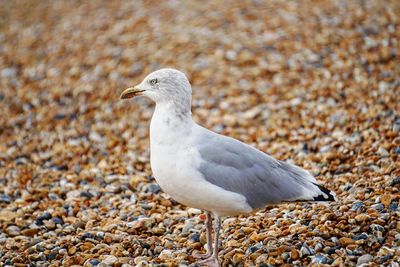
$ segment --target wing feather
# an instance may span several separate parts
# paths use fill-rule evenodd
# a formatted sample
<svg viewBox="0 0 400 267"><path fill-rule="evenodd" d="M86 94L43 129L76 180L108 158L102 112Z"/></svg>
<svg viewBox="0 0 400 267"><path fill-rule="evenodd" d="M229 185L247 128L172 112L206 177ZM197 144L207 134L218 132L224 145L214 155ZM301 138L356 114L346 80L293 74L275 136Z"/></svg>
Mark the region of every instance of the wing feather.
<svg viewBox="0 0 400 267"><path fill-rule="evenodd" d="M260 151L235 139L209 132L205 138L201 138L204 142L197 144L202 160L199 170L206 180L229 191L239 193L245 196L249 204L254 208L260 208L270 203L277 203L282 201L299 200L312 200L321 193L316 183L315 178L306 171L292 164L277 160L267 154Z"/></svg>

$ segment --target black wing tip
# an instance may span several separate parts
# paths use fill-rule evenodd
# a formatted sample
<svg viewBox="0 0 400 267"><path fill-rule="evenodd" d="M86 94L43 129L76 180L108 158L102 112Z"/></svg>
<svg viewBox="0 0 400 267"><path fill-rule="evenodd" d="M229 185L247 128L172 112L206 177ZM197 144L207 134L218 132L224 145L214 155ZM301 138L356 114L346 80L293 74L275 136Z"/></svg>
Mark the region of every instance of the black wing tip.
<svg viewBox="0 0 400 267"><path fill-rule="evenodd" d="M335 193L324 187L320 185L314 183L321 191L323 193L313 198L314 201L337 201L337 198Z"/></svg>

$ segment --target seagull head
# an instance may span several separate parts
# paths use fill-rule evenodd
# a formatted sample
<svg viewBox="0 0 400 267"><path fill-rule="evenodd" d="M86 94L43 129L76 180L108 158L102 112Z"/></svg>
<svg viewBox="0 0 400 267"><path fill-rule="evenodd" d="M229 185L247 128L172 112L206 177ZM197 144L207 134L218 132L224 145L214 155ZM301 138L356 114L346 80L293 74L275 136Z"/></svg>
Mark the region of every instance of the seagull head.
<svg viewBox="0 0 400 267"><path fill-rule="evenodd" d="M120 96L121 99L127 99L132 98L136 96L142 95L147 97L157 103L166 102L174 102L185 103L191 104L191 95L192 93L191 86L185 74L175 69L168 68L164 68L151 73L139 84L133 87L128 88L124 90Z"/></svg>

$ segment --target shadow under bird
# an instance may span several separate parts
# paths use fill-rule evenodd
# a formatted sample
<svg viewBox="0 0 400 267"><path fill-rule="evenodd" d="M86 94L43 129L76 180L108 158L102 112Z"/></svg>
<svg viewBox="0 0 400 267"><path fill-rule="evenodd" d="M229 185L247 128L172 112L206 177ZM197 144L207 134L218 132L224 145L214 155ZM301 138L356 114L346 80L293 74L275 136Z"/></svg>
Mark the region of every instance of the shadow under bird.
<svg viewBox="0 0 400 267"><path fill-rule="evenodd" d="M165 68L151 73L138 85L123 91L120 98L126 99L141 95L148 97L156 103L155 110L151 120L150 130L151 166L155 179L164 191L177 201L185 205L206 211L207 253L199 263L211 266L218 266L218 241L221 222L221 217L250 213L269 204L291 201L336 201L335 193L321 186L309 172L295 165L275 159L267 154L235 139L215 133L199 125L192 120L191 106L192 92L190 83L184 74L178 70ZM214 217L214 247L212 243L212 217Z"/></svg>

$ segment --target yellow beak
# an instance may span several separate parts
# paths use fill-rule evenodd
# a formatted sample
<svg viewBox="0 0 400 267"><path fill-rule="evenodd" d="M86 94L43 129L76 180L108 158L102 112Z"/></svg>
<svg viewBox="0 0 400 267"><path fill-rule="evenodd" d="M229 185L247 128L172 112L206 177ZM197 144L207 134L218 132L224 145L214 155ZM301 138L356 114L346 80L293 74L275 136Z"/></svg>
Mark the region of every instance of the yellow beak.
<svg viewBox="0 0 400 267"><path fill-rule="evenodd" d="M132 88L128 88L123 91L120 96L120 99L127 99L132 98L138 95L140 95L145 91L135 87L130 87Z"/></svg>

